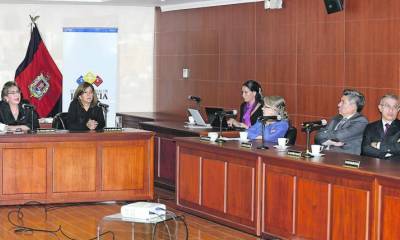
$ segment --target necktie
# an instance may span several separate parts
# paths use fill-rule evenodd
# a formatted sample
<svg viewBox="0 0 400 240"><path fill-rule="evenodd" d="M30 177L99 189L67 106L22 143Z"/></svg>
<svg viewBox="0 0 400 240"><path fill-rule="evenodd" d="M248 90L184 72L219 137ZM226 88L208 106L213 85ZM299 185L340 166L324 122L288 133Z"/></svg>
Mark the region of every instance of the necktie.
<svg viewBox="0 0 400 240"><path fill-rule="evenodd" d="M341 120L341 121L336 125L335 130L337 130L341 128L346 121L348 119L344 118L342 119Z"/></svg>
<svg viewBox="0 0 400 240"><path fill-rule="evenodd" d="M386 136L387 131L390 126L390 124L388 123L386 123L384 129L384 133Z"/></svg>

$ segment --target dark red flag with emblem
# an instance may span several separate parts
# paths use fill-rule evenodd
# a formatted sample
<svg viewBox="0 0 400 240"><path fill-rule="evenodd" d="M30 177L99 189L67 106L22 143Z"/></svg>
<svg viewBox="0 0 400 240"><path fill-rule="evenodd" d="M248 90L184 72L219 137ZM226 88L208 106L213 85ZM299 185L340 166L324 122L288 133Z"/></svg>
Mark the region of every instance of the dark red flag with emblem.
<svg viewBox="0 0 400 240"><path fill-rule="evenodd" d="M16 70L15 81L21 89L23 98L29 100L29 102L35 106L40 117L45 117L61 111L62 75L49 53L39 33L36 23L32 23L31 37L25 58Z"/></svg>

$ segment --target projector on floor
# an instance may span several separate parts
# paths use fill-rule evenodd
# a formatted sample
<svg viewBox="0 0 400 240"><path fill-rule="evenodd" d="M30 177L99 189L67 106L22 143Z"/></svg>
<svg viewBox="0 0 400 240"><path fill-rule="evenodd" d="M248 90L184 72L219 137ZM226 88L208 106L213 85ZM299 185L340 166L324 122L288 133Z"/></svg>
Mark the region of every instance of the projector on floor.
<svg viewBox="0 0 400 240"><path fill-rule="evenodd" d="M148 202L136 202L134 203L128 204L121 207L121 215L124 217L140 219L149 219L162 216L165 216L166 211L166 207L164 204Z"/></svg>

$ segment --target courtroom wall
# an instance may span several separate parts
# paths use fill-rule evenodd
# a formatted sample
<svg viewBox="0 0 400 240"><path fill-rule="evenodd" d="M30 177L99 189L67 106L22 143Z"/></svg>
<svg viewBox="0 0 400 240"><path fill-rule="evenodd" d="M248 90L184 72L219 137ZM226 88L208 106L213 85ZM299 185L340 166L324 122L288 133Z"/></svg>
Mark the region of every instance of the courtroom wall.
<svg viewBox="0 0 400 240"><path fill-rule="evenodd" d="M61 71L63 67L63 27L118 27L118 32L118 81L119 86L117 99L119 106L115 111L153 111L153 83L154 29L154 8L123 6L72 5L16 4L0 4L0 85L7 81L13 80L16 69L25 56L30 34L29 22L30 23L29 15L41 15L37 22L42 36L48 49Z"/></svg>
<svg viewBox="0 0 400 240"><path fill-rule="evenodd" d="M241 99L241 84L247 79L256 79L263 85L265 95L275 94L284 96L287 101L290 117L297 127L302 121L328 118L336 113L338 100L344 88L356 88L365 94L367 102L364 112L370 121L378 119L377 102L380 96L388 92L399 94L400 51L400 0L368 0L346 0L344 12L327 15L323 0L284 0L285 8L280 10L264 10L263 2L156 13L156 59L155 92L156 110L184 115L186 108L192 104L186 99L188 95L199 95L204 99L203 106L213 105L238 109ZM182 79L182 67L189 67L191 76L186 80ZM304 144L304 134L300 134L300 142Z"/></svg>

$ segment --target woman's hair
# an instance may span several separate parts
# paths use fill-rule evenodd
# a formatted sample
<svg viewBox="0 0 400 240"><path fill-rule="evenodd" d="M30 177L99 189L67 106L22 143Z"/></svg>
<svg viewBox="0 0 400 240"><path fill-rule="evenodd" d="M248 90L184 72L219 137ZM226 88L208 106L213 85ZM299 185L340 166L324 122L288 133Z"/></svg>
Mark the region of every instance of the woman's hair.
<svg viewBox="0 0 400 240"><path fill-rule="evenodd" d="M3 86L1 94L1 99L4 100L5 100L5 98L8 94L10 88L13 87L17 87L20 92L20 89L18 85L13 81L9 81L7 82L3 85Z"/></svg>
<svg viewBox="0 0 400 240"><path fill-rule="evenodd" d="M256 102L261 104L263 103L262 90L261 86L257 81L253 80L248 80L241 86L244 86L251 90L249 91L256 92L255 100Z"/></svg>
<svg viewBox="0 0 400 240"><path fill-rule="evenodd" d="M283 119L287 119L288 117L288 115L286 109L286 104L284 98L280 96L268 96L264 97L264 106L268 106L274 108L282 120Z"/></svg>
<svg viewBox="0 0 400 240"><path fill-rule="evenodd" d="M93 93L93 99L90 105L90 107L92 107L96 106L98 102L97 95L97 94L92 84L88 83L89 82L84 82L79 85L75 91L74 96L73 98L79 101L80 104L81 102L78 96L80 96L84 93L86 89L90 87L92 89Z"/></svg>

